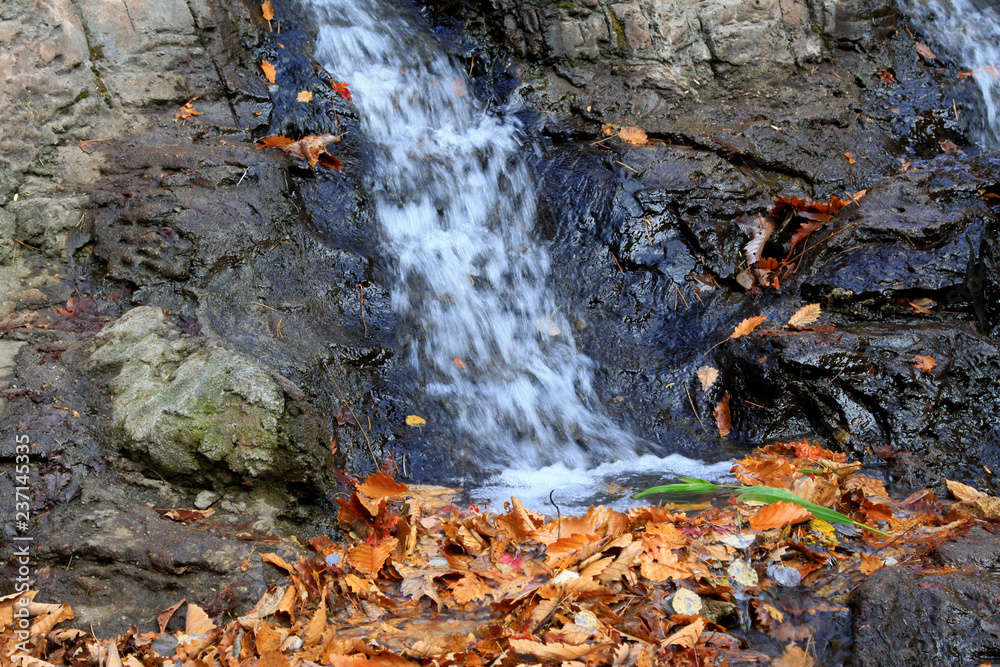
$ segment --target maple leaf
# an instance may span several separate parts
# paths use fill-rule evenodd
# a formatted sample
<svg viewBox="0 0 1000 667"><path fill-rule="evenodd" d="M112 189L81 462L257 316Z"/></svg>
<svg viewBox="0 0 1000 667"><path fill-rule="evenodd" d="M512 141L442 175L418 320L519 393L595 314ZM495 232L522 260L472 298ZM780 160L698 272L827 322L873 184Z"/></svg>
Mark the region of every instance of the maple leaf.
<svg viewBox="0 0 1000 667"><path fill-rule="evenodd" d="M349 84L342 82L331 81L329 83L333 90L345 100L351 103L352 99L352 95L349 89Z"/></svg>
<svg viewBox="0 0 1000 667"><path fill-rule="evenodd" d="M195 110L192 103L201 96L197 96L192 98L181 107L176 113L174 118L174 122L181 120L186 120L198 115L202 115L202 112Z"/></svg>
<svg viewBox="0 0 1000 667"><path fill-rule="evenodd" d="M809 511L791 502L776 502L762 507L750 520L751 529L762 531L800 523L815 518Z"/></svg>
<svg viewBox="0 0 1000 667"><path fill-rule="evenodd" d="M719 371L715 368L707 365L699 368L696 375L701 383L703 391L707 391L715 382L719 375Z"/></svg>
<svg viewBox="0 0 1000 667"><path fill-rule="evenodd" d="M467 573L453 585L451 589L456 602L463 606L471 602L485 599L490 590L476 574Z"/></svg>
<svg viewBox="0 0 1000 667"><path fill-rule="evenodd" d="M310 102L313 97L313 93L309 91L303 90L298 93L296 98L298 102Z"/></svg>
<svg viewBox="0 0 1000 667"><path fill-rule="evenodd" d="M263 59L260 66L266 77L269 82L273 84L276 82L276 71L273 65L269 62Z"/></svg>
<svg viewBox="0 0 1000 667"><path fill-rule="evenodd" d="M933 53L929 47L922 43L918 42L915 45L915 49L917 53L922 59L927 60L933 60L938 57Z"/></svg>
<svg viewBox="0 0 1000 667"><path fill-rule="evenodd" d="M797 329L815 323L819 318L821 314L821 305L818 303L813 303L805 306L801 308L792 315L785 326L791 329Z"/></svg>
<svg viewBox="0 0 1000 667"><path fill-rule="evenodd" d="M733 339L741 337L752 332L766 320L766 316L755 316L743 320L738 324L729 338Z"/></svg>
<svg viewBox="0 0 1000 667"><path fill-rule="evenodd" d="M915 368L925 373L931 373L938 364L932 357L923 355L915 355L913 359L914 365Z"/></svg>

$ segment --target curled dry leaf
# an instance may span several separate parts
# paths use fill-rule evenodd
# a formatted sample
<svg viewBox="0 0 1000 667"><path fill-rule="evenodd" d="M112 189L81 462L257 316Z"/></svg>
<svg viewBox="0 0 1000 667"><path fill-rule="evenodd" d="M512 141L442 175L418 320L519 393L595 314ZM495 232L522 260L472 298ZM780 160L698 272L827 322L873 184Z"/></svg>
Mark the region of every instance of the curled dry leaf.
<svg viewBox="0 0 1000 667"><path fill-rule="evenodd" d="M937 365L937 363L932 357L924 355L915 355L913 359L914 367L925 373L931 373Z"/></svg>
<svg viewBox="0 0 1000 667"><path fill-rule="evenodd" d="M264 138L256 144L258 148L275 147L292 156L306 160L311 168L315 168L317 164L340 171L340 160L326 152L326 146L331 143L339 142L340 138L331 134L305 136L296 142L286 137L279 135Z"/></svg>
<svg viewBox="0 0 1000 667"><path fill-rule="evenodd" d="M843 153L844 156L850 165L854 165L856 162L856 160L852 153L848 152Z"/></svg>
<svg viewBox="0 0 1000 667"><path fill-rule="evenodd" d="M788 321L786 325L788 328L795 329L810 325L816 322L819 318L821 314L821 306L818 302L803 307L796 311Z"/></svg>
<svg viewBox="0 0 1000 667"><path fill-rule="evenodd" d="M266 77L268 81L272 84L276 82L276 71L274 66L266 60L262 60L260 66Z"/></svg>
<svg viewBox="0 0 1000 667"><path fill-rule="evenodd" d="M725 438L731 433L731 418L729 406L730 396L727 390L720 402L715 406L714 411L716 422L720 437Z"/></svg>
<svg viewBox="0 0 1000 667"><path fill-rule="evenodd" d="M706 391L713 386L719 375L719 371L713 367L705 365L699 368L696 375L701 383L703 391Z"/></svg>
<svg viewBox="0 0 1000 667"><path fill-rule="evenodd" d="M699 617L696 621L672 634L661 643L665 646L678 645L687 648L694 648L698 641L705 626L705 620Z"/></svg>
<svg viewBox="0 0 1000 667"><path fill-rule="evenodd" d="M202 113L194 109L192 103L201 96L196 96L187 102L176 112L174 122L181 120L187 120L198 115L202 115Z"/></svg>
<svg viewBox="0 0 1000 667"><path fill-rule="evenodd" d="M766 316L757 316L745 319L737 325L734 331L730 336L731 339L739 338L752 332L766 320Z"/></svg>
<svg viewBox="0 0 1000 667"><path fill-rule="evenodd" d="M915 45L915 49L917 53L922 59L927 60L932 60L938 58L931 50L928 46L922 43L918 42Z"/></svg>

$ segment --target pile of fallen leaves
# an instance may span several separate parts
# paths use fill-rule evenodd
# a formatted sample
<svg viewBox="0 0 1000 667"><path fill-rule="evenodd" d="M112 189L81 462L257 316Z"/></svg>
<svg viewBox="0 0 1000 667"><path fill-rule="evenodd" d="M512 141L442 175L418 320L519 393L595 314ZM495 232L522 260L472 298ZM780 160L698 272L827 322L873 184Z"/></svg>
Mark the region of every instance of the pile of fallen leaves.
<svg viewBox="0 0 1000 667"><path fill-rule="evenodd" d="M727 497L708 502L635 507L624 513L598 505L579 517L544 517L512 499L501 515L453 505L458 489L401 484L383 473L374 474L339 500L343 543L319 536L309 542L316 555L291 564L273 553L261 557L285 575L246 615L232 620L210 619L198 605L187 604L185 630L171 633L164 630L180 603L159 615L160 632L131 632L103 641L82 630L55 627L74 616L68 605L31 603L30 655L11 656L15 640L9 637L15 596L0 598L0 626L5 664L35 667L51 665L248 667L505 665L558 662L568 667L611 666L763 664L772 659L748 646L749 632L767 636L779 650L773 666L814 665L816 625L833 616L846 617L845 594L870 573L888 564L904 564L918 572L942 572L920 561L923 554L996 513L998 501L962 484L949 483L949 490L960 502L940 500L927 489L904 499L891 499L880 482L859 472L860 464L805 441L766 447L737 462L732 471L743 484L779 487L896 535L888 538L854 526L835 526L818 520L796 503L739 503Z"/></svg>

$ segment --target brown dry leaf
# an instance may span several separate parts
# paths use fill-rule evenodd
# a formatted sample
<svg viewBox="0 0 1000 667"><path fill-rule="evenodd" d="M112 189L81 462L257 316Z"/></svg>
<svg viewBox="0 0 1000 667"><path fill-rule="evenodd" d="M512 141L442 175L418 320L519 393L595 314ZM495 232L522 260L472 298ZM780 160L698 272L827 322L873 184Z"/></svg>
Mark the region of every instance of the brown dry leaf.
<svg viewBox="0 0 1000 667"><path fill-rule="evenodd" d="M929 47L922 43L918 42L915 45L915 49L918 55L923 59L928 60L932 60L938 57L933 53Z"/></svg>
<svg viewBox="0 0 1000 667"><path fill-rule="evenodd" d="M784 653L771 664L771 667L814 667L816 664L815 660L804 650L794 644L790 644L786 649Z"/></svg>
<svg viewBox="0 0 1000 667"><path fill-rule="evenodd" d="M914 367L925 373L931 373L937 365L937 363L932 357L923 355L915 355L913 359Z"/></svg>
<svg viewBox="0 0 1000 667"><path fill-rule="evenodd" d="M740 322L736 327L734 331L730 336L731 339L739 338L752 332L766 320L766 316L754 316L756 317L747 318Z"/></svg>
<svg viewBox="0 0 1000 667"><path fill-rule="evenodd" d="M185 627L185 633L190 635L201 634L207 635L217 627L204 610L200 606L193 604L188 604L187 609Z"/></svg>
<svg viewBox="0 0 1000 667"><path fill-rule="evenodd" d="M970 486L951 480L946 479L946 483L948 490L955 499L959 501L965 501L988 497L988 495Z"/></svg>
<svg viewBox="0 0 1000 667"><path fill-rule="evenodd" d="M408 493L410 489L406 485L396 481L381 471L371 475L360 485L357 488L358 493L372 499L377 500L384 498L398 498L405 497Z"/></svg>
<svg viewBox="0 0 1000 667"><path fill-rule="evenodd" d="M872 554L860 553L860 571L866 576L871 574L880 568L884 566L884 562L878 557Z"/></svg>
<svg viewBox="0 0 1000 667"><path fill-rule="evenodd" d="M807 521L814 518L810 512L799 505L791 502L780 501L764 506L749 521L751 528L761 531L793 525Z"/></svg>
<svg viewBox="0 0 1000 667"><path fill-rule="evenodd" d="M174 122L181 120L186 120L198 115L202 115L202 113L193 108L193 102L201 96L196 96L184 104L175 114Z"/></svg>
<svg viewBox="0 0 1000 667"><path fill-rule="evenodd" d="M374 577L380 570L395 548L398 540L391 538L376 546L365 544L360 544L348 550L346 558L346 562L360 572L370 577Z"/></svg>
<svg viewBox="0 0 1000 667"><path fill-rule="evenodd" d="M451 589L456 602L463 605L473 601L484 600L491 589L477 576L471 573L466 574L453 585Z"/></svg>
<svg viewBox="0 0 1000 667"><path fill-rule="evenodd" d="M264 138L257 143L257 148L275 147L292 156L307 160L312 169L318 164L339 170L340 166L339 160L325 152L325 148L329 143L340 142L340 137L330 134L312 135L303 137L296 142L286 137L279 135ZM333 161L332 165L329 160Z"/></svg>
<svg viewBox="0 0 1000 667"><path fill-rule="evenodd" d="M159 613L156 618L161 635L165 630L167 625L174 614L186 600L185 598L168 608Z"/></svg>
<svg viewBox="0 0 1000 667"><path fill-rule="evenodd" d="M264 18L269 21L274 20L274 11L272 6L270 0L266 0L261 6L262 13Z"/></svg>
<svg viewBox="0 0 1000 667"><path fill-rule="evenodd" d="M678 645L687 648L694 648L705 627L705 620L699 617L696 621L672 634L661 643L665 646Z"/></svg>
<svg viewBox="0 0 1000 667"><path fill-rule="evenodd" d="M821 314L821 306L818 302L804 306L794 313L785 325L790 328L800 328L815 323L819 318Z"/></svg>
<svg viewBox="0 0 1000 667"><path fill-rule="evenodd" d="M48 635L57 624L65 620L70 620L74 618L74 613L69 604L58 604L56 608L42 616L38 617L32 625L30 631L32 635Z"/></svg>
<svg viewBox="0 0 1000 667"><path fill-rule="evenodd" d="M327 617L326 602L323 598L319 607L304 630L301 634L303 645L307 647L316 644L320 639L327 626Z"/></svg>
<svg viewBox="0 0 1000 667"><path fill-rule="evenodd" d="M262 60L260 66L266 77L268 81L272 84L276 82L276 71L273 65L266 60Z"/></svg>
<svg viewBox="0 0 1000 667"><path fill-rule="evenodd" d="M303 90L298 93L297 98L297 102L310 102L313 97L313 93L309 91Z"/></svg>
<svg viewBox="0 0 1000 667"><path fill-rule="evenodd" d="M715 382L719 375L719 371L715 368L707 365L699 368L696 375L701 383L703 391L707 391Z"/></svg>
<svg viewBox="0 0 1000 667"><path fill-rule="evenodd" d="M261 653L261 654L257 661L257 667L287 667L289 663L286 655L278 650L272 650Z"/></svg>
<svg viewBox="0 0 1000 667"><path fill-rule="evenodd" d="M854 165L856 162L856 160L853 155L849 152L844 152L846 153L842 153L847 160L850 165Z"/></svg>
<svg viewBox="0 0 1000 667"><path fill-rule="evenodd" d="M530 656L544 663L554 662L558 663L577 659L601 647L600 645L573 645L557 642L543 643L527 639L512 639L508 640L511 646L519 655Z"/></svg>
<svg viewBox="0 0 1000 667"><path fill-rule="evenodd" d="M649 141L646 133L642 128L631 126L621 127L618 134L622 140L634 145L648 145Z"/></svg>
<svg viewBox="0 0 1000 667"><path fill-rule="evenodd" d="M400 583L400 591L412 600L418 600L422 597L426 597L434 601L438 607L439 613L442 608L442 601L439 596L437 587L434 582L434 577L440 575L440 572L433 571L429 572L419 572L408 576Z"/></svg>
<svg viewBox="0 0 1000 667"><path fill-rule="evenodd" d="M261 554L261 559L263 562L270 563L281 569L283 569L293 575L296 574L295 568L278 555L273 553L266 554Z"/></svg>
<svg viewBox="0 0 1000 667"><path fill-rule="evenodd" d="M726 391L721 401L715 406L714 411L716 422L720 437L725 438L731 433L731 418L729 406L730 394Z"/></svg>

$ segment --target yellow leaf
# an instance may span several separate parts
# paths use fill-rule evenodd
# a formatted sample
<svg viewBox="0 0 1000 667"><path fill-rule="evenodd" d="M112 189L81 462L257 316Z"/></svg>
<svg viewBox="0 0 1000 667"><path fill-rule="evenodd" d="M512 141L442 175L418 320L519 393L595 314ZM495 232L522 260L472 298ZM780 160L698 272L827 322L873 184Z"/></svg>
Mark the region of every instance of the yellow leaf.
<svg viewBox="0 0 1000 667"><path fill-rule="evenodd" d="M313 99L313 94L309 91L300 91L297 96L297 101L302 102L309 102Z"/></svg>
<svg viewBox="0 0 1000 667"><path fill-rule="evenodd" d="M747 318L738 324L734 331L730 336L731 339L739 338L752 332L761 324L766 320L766 316L754 316L756 317Z"/></svg>
<svg viewBox="0 0 1000 667"><path fill-rule="evenodd" d="M821 305L818 303L813 303L805 306L796 311L788 321L786 326L793 328L800 328L815 323L819 318L821 314Z"/></svg>
<svg viewBox="0 0 1000 667"><path fill-rule="evenodd" d="M266 20L271 21L274 17L274 11L272 6L270 0L266 0L261 6L263 16Z"/></svg>
<svg viewBox="0 0 1000 667"><path fill-rule="evenodd" d="M866 575L870 575L884 565L883 561L878 556L863 553L859 555L861 560L860 568L861 572Z"/></svg>
<svg viewBox="0 0 1000 667"><path fill-rule="evenodd" d="M406 424L411 427L418 427L422 426L426 424L426 420L419 416L415 415L408 415L406 418Z"/></svg>
<svg viewBox="0 0 1000 667"><path fill-rule="evenodd" d="M260 66L266 77L269 82L273 84L276 80L276 71L273 65L266 60L262 60Z"/></svg>

